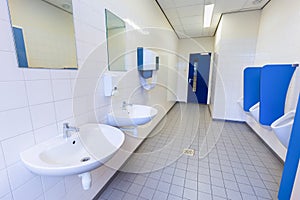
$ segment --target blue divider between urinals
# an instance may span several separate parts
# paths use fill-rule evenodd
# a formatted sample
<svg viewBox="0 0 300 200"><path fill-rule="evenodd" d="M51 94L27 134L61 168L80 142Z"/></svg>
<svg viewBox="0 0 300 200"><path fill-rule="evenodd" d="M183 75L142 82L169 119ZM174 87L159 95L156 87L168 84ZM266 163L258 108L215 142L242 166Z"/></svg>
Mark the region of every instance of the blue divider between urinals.
<svg viewBox="0 0 300 200"><path fill-rule="evenodd" d="M287 93L291 79L296 68L293 64L277 64L275 65L266 65L261 69L260 82L260 105L259 122L263 125L269 126L276 120L284 114L285 102Z"/></svg>
<svg viewBox="0 0 300 200"><path fill-rule="evenodd" d="M300 144L299 146L300 138L300 102L299 100L300 96L299 94L298 102L291 135L285 162L283 171L279 190L278 197L279 200L287 200L291 198L292 193L295 180L299 162L300 154Z"/></svg>
<svg viewBox="0 0 300 200"><path fill-rule="evenodd" d="M260 98L260 81L261 67L247 67L244 71L244 95L243 93L244 100L243 105L244 111L249 112L249 109L258 102L259 102Z"/></svg>

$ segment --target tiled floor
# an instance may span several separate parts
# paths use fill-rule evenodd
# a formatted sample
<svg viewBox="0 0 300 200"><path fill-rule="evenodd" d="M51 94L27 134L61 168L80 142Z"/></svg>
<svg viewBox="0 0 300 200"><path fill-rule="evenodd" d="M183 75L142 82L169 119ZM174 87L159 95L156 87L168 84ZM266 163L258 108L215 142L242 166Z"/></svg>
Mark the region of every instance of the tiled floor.
<svg viewBox="0 0 300 200"><path fill-rule="evenodd" d="M112 200L124 199L128 200L141 199L150 199L159 200L170 199L174 200L181 199L203 200L218 199L243 199L247 200L264 199L277 199L277 194L283 165L278 160L247 125L243 123L212 121L207 106L202 105L177 103L164 119L149 136L116 177L101 195L99 200L107 199ZM195 150L194 156L190 156L182 154L183 148L191 148Z"/></svg>

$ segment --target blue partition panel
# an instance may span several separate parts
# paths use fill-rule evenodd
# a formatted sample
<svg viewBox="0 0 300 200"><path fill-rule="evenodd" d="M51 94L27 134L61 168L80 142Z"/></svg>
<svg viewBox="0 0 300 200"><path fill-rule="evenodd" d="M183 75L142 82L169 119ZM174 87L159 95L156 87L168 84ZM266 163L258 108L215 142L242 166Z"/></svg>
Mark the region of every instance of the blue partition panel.
<svg viewBox="0 0 300 200"><path fill-rule="evenodd" d="M290 199L292 192L294 184L298 166L298 164L300 156L300 147L299 143L300 139L300 106L299 97L298 99L298 103L294 120L294 122L291 135L285 162L282 176L278 195L278 199L281 200L285 200Z"/></svg>
<svg viewBox="0 0 300 200"><path fill-rule="evenodd" d="M27 68L28 66L27 58L26 53L25 43L23 35L23 30L21 28L13 27L13 34L15 42L16 51L19 67L22 67Z"/></svg>
<svg viewBox="0 0 300 200"><path fill-rule="evenodd" d="M260 111L259 120L262 125L270 126L273 122L284 114L285 103L287 91L293 74L296 68L291 64L283 64L281 65L266 65L261 69L260 92Z"/></svg>
<svg viewBox="0 0 300 200"><path fill-rule="evenodd" d="M244 96L243 94L244 100L243 105L244 111L250 112L249 111L249 109L260 100L260 78L261 68L259 67L249 67L244 70Z"/></svg>

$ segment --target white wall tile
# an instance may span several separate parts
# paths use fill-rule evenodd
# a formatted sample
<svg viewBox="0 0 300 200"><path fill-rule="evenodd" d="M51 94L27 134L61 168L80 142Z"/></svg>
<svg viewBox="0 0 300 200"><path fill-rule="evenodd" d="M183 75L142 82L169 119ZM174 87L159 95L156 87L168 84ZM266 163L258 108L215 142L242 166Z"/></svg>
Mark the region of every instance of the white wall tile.
<svg viewBox="0 0 300 200"><path fill-rule="evenodd" d="M51 79L69 79L70 77L70 71L72 70L56 70L52 69L51 71L50 69Z"/></svg>
<svg viewBox="0 0 300 200"><path fill-rule="evenodd" d="M101 11L101 12L95 10L84 2L85 3L81 3L79 8L78 9L79 18L81 16L85 16L84 18L80 18L80 20L84 23L94 27L103 31L106 31L102 29L105 27L105 12L103 8ZM99 20L94 20L97 19Z"/></svg>
<svg viewBox="0 0 300 200"><path fill-rule="evenodd" d="M10 165L20 160L20 152L25 150L34 145L35 144L33 134L32 132L24 134L20 135L19 135L10 139L9 139L2 141L2 146L4 153L5 160L7 165Z"/></svg>
<svg viewBox="0 0 300 200"><path fill-rule="evenodd" d="M43 193L42 195L41 195L36 199L34 200L45 200L44 195Z"/></svg>
<svg viewBox="0 0 300 200"><path fill-rule="evenodd" d="M1 69L0 77L0 81L5 81L18 80L22 80L24 79L23 74L23 69L19 68L17 62L15 53L13 52L0 51Z"/></svg>
<svg viewBox="0 0 300 200"><path fill-rule="evenodd" d="M9 13L8 8L7 1L0 1L0 18L1 20L5 20L8 21L9 19Z"/></svg>
<svg viewBox="0 0 300 200"><path fill-rule="evenodd" d="M12 30L11 25L9 21L6 21L0 20L0 30L4 32L2 33L6 33L0 35L0 52L1 50L6 51L15 52L14 40L13 39L12 34Z"/></svg>
<svg viewBox="0 0 300 200"><path fill-rule="evenodd" d="M2 147L1 142L0 144L0 169L1 171L4 167L5 169L5 161Z"/></svg>
<svg viewBox="0 0 300 200"><path fill-rule="evenodd" d="M63 199L63 198L66 194L66 192L64 180L61 181L45 193L45 200L55 200L53 199L58 200Z"/></svg>
<svg viewBox="0 0 300 200"><path fill-rule="evenodd" d="M40 177L38 177L38 176L27 182L23 185L17 189L13 191L13 194L14 200L34 199L38 198L42 193L43 192Z"/></svg>
<svg viewBox="0 0 300 200"><path fill-rule="evenodd" d="M61 100L68 99L72 98L72 96L70 80L52 80L53 94L55 102L56 101Z"/></svg>
<svg viewBox="0 0 300 200"><path fill-rule="evenodd" d="M34 134L35 140L37 144L45 141L49 139L58 135L57 125L56 123L48 126L46 126L45 127L35 130L34 129Z"/></svg>
<svg viewBox="0 0 300 200"><path fill-rule="evenodd" d="M8 193L8 194L2 197L0 197L0 200L13 200L13 197L11 193Z"/></svg>
<svg viewBox="0 0 300 200"><path fill-rule="evenodd" d="M8 179L6 170L4 169L5 170L0 170L0 198L6 195L10 192L10 188L9 181Z"/></svg>
<svg viewBox="0 0 300 200"><path fill-rule="evenodd" d="M7 169L10 185L13 190L19 187L24 184L28 181L35 177L36 175L34 174L26 168L26 166L20 161L13 165L12 165L9 167Z"/></svg>
<svg viewBox="0 0 300 200"><path fill-rule="evenodd" d="M55 112L54 103L46 103L48 104L43 104L30 107L30 112L31 112L33 128L36 129L41 128L45 126L50 125L56 122L55 116Z"/></svg>
<svg viewBox="0 0 300 200"><path fill-rule="evenodd" d="M31 122L30 113L28 108L22 108L20 109L13 110L2 112L0 112L0 125L1 123L0 130L1 134L0 135L0 141L23 133L28 132L32 130L32 126Z"/></svg>
<svg viewBox="0 0 300 200"><path fill-rule="evenodd" d="M4 111L7 110L20 108L25 107L28 105L27 102L27 96L26 92L25 83L22 81L17 81L13 82L0 82L0 94L4 94L6 95L1 95L0 102L0 111Z"/></svg>
<svg viewBox="0 0 300 200"><path fill-rule="evenodd" d="M70 70L70 79L76 79L77 77L78 71L80 70Z"/></svg>
<svg viewBox="0 0 300 200"><path fill-rule="evenodd" d="M53 100L52 90L51 81L49 80L37 80L33 81L26 81L26 86L27 88L29 105L34 105L39 104L52 102Z"/></svg>
<svg viewBox="0 0 300 200"><path fill-rule="evenodd" d="M73 100L71 99L67 99L69 100L66 100L55 102L56 116L57 121L61 121L71 117L73 116Z"/></svg>
<svg viewBox="0 0 300 200"><path fill-rule="evenodd" d="M23 72L24 72L24 76L25 80L49 80L50 78L50 70L46 69L41 69L43 70L39 69L29 68L28 69L24 69Z"/></svg>
<svg viewBox="0 0 300 200"><path fill-rule="evenodd" d="M64 180L64 178L60 176L61 177L51 176L42 176L41 179L42 179L43 189L44 191L48 191L50 189L54 186L58 184L60 181Z"/></svg>

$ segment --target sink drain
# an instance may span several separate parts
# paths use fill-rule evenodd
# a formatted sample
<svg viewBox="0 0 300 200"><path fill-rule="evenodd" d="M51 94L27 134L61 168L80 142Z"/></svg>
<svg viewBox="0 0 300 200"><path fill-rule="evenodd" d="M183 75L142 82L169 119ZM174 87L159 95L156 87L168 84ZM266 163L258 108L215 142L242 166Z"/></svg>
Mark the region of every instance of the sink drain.
<svg viewBox="0 0 300 200"><path fill-rule="evenodd" d="M85 157L80 160L82 162L86 162L90 160L90 157Z"/></svg>

